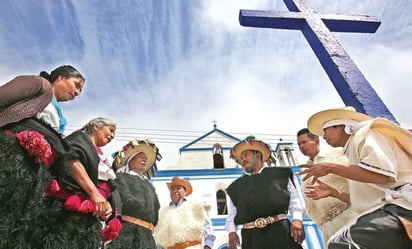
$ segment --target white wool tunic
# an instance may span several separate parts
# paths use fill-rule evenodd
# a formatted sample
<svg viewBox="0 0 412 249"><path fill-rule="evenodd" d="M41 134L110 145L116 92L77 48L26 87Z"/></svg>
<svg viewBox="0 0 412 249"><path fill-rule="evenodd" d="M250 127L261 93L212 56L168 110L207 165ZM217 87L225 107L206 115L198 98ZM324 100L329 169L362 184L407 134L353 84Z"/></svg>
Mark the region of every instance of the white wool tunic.
<svg viewBox="0 0 412 249"><path fill-rule="evenodd" d="M178 207L168 206L161 208L159 212L159 221L155 229L155 233L154 234L157 245L158 244L165 248L172 246L177 243L192 241L198 241L202 242L204 230L205 216L205 208L203 203L199 201L187 200ZM203 248L202 243L201 244L189 247L187 249L192 249Z"/></svg>
<svg viewBox="0 0 412 249"><path fill-rule="evenodd" d="M325 245L331 236L335 233L348 222L347 221L356 217L356 213L350 205L334 197L328 197L317 200L314 200L310 198L306 198L307 211L309 215L319 226L322 232ZM313 163L329 162L347 165L348 163L348 158L343 153L343 148L331 148L327 150L321 150L315 158ZM320 181L344 193L349 193L349 184L347 179L333 174L330 174L319 178ZM305 181L303 185L311 185L311 178Z"/></svg>

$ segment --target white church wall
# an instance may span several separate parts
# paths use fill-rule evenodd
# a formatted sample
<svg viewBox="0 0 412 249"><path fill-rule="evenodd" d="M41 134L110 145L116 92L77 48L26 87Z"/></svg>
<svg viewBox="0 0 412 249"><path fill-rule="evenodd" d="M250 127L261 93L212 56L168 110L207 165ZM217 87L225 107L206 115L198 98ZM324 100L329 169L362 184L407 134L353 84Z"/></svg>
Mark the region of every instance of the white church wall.
<svg viewBox="0 0 412 249"><path fill-rule="evenodd" d="M175 166L169 166L168 169L213 169L213 151L211 146L209 150L193 150L185 151L181 153L180 158L178 162ZM223 151L224 164L225 168L237 168L238 166L234 160L230 158L230 151L228 150Z"/></svg>

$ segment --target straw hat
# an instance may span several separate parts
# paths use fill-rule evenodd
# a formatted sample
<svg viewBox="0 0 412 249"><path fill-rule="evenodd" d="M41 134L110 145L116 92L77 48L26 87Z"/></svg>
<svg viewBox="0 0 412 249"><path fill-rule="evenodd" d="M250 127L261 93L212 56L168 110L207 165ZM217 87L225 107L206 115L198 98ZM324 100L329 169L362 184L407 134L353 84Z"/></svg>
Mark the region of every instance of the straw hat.
<svg viewBox="0 0 412 249"><path fill-rule="evenodd" d="M113 157L115 158L113 165L115 171L121 167L126 166L130 159L137 154L141 152L145 154L147 158L147 164L145 172L149 170L154 165L156 158L157 160L158 149L154 143L149 140L142 140L136 139L131 141L127 144L120 150L114 153Z"/></svg>
<svg viewBox="0 0 412 249"><path fill-rule="evenodd" d="M323 130L322 128L325 123L332 120L343 119L347 119L359 122L374 119L367 115L362 113L356 112L355 108L351 106L346 106L348 107L344 107L326 110L316 113L309 118L307 126L311 133L319 136L323 136Z"/></svg>
<svg viewBox="0 0 412 249"><path fill-rule="evenodd" d="M410 130L405 129L390 121L384 118L378 118L373 121L370 127L370 129L377 131L385 135L389 138L395 141L400 147L400 148L410 156L412 156L412 134Z"/></svg>
<svg viewBox="0 0 412 249"><path fill-rule="evenodd" d="M189 181L186 180L182 178L176 176L174 177L173 177L172 181L167 183L167 185L170 192L171 187L176 186L183 186L185 189L188 197L192 192L192 186Z"/></svg>
<svg viewBox="0 0 412 249"><path fill-rule="evenodd" d="M17 122L26 118L33 117L38 113L44 110L48 104L52 101L53 93L51 84L47 80L42 77L38 76L19 76L11 81L0 87L0 97L3 101L9 97L14 97L9 95L17 91L24 86L24 92L17 93L22 97L26 97L24 99L20 99L18 102L12 103L7 103L8 105L4 107L4 108L0 106L0 127L4 126L4 125ZM40 81L40 85L34 84L25 84L25 82L34 81ZM36 96L25 96L25 93L33 93L36 92Z"/></svg>
<svg viewBox="0 0 412 249"><path fill-rule="evenodd" d="M245 151L249 150L254 151L258 151L262 153L262 161L265 162L270 159L271 151L269 145L260 140L256 140L254 136L250 136L245 139L234 146L231 151L231 158L234 158L236 162L240 164L241 162L241 154Z"/></svg>

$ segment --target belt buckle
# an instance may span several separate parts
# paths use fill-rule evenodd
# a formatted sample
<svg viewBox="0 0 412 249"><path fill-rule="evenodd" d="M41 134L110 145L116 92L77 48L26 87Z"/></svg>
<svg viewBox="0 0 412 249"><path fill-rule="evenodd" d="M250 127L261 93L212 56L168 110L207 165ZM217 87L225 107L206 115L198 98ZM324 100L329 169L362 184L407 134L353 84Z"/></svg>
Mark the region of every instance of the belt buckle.
<svg viewBox="0 0 412 249"><path fill-rule="evenodd" d="M258 228L263 228L267 226L268 224L267 220L264 218L259 218L255 220L254 223L255 227Z"/></svg>

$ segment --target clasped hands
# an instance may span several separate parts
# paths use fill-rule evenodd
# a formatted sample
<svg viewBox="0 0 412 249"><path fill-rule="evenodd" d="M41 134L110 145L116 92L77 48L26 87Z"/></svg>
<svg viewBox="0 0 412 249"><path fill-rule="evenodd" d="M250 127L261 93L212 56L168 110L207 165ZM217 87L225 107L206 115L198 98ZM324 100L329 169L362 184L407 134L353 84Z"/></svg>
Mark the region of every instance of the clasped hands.
<svg viewBox="0 0 412 249"><path fill-rule="evenodd" d="M111 216L112 212L112 208L109 202L98 192L97 191L93 197L91 195L90 197L95 206L95 210L93 213L94 216L104 221L105 221Z"/></svg>

